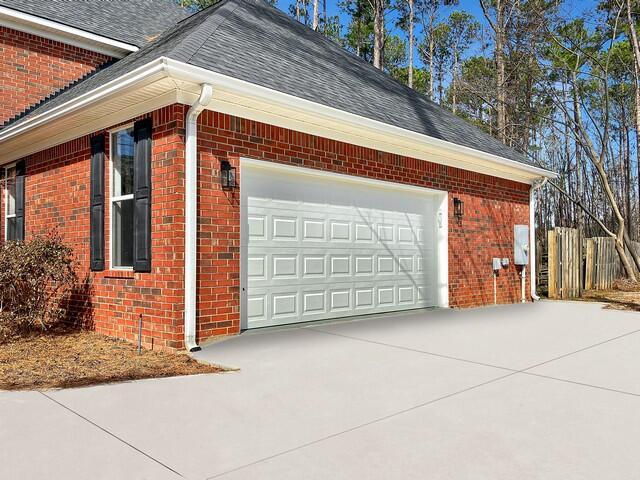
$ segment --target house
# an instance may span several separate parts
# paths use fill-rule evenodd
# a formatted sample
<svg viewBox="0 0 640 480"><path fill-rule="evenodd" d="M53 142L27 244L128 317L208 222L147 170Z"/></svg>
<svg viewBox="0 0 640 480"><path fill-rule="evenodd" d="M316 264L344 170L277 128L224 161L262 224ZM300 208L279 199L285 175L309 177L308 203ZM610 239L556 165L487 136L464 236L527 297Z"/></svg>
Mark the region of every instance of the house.
<svg viewBox="0 0 640 480"><path fill-rule="evenodd" d="M144 343L155 348L198 348L199 341L256 327L428 307L471 307L495 303L517 302L535 296L535 269L514 265L514 226L528 224L533 239L533 200L536 187L553 174L324 38L261 0L224 0L190 17L170 0L54 2L42 0L0 0L2 33L0 163L6 177L0 238L21 239L56 228L76 253L86 286L77 303L89 309L96 331L133 340L142 317ZM508 259L494 281L492 258Z"/></svg>

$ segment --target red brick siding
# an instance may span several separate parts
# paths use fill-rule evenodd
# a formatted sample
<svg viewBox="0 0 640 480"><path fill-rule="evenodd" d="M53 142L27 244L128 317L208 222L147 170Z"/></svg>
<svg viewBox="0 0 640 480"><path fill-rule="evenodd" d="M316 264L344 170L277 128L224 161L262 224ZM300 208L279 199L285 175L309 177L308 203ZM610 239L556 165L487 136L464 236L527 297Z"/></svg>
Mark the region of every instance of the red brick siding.
<svg viewBox="0 0 640 480"><path fill-rule="evenodd" d="M0 125L52 93L93 71L100 65L109 60L108 56L4 27L0 27L0 101Z"/></svg>
<svg viewBox="0 0 640 480"><path fill-rule="evenodd" d="M528 185L338 142L218 113L205 112L200 116L199 134L198 339L239 332L239 237L240 231L239 190L224 193L218 184L220 159L227 159L238 168L240 156L444 190L449 191L449 265L450 303L452 307L469 307L493 303L492 257L509 257L511 264L498 278L499 303L516 302L520 297L519 278L513 263L513 224L528 223ZM89 287L77 301L87 301L97 331L132 340L136 339L138 314L144 314L144 344L167 348L182 347L183 323L184 201L184 120L188 106L176 105L153 112L153 182L152 273L89 272L89 136L84 137L27 157L26 204L27 236L55 227L76 250L81 274L87 278ZM460 197L465 203L465 216L459 224L453 216L453 197ZM109 260L109 210L107 206L106 233L107 267ZM106 177L108 194L109 169L107 164ZM243 173L238 170L241 187Z"/></svg>
<svg viewBox="0 0 640 480"><path fill-rule="evenodd" d="M529 185L335 141L206 110L200 117L199 128L199 177L200 201L198 309L200 338L237 332L239 328L239 260L240 230L239 191L227 192L220 189L218 175L220 159L227 159L238 168L240 189L242 184L239 158L244 157L443 190L449 191L449 298L451 307L471 307L493 303L492 257L509 257L511 266L502 270L498 279L498 303L516 303L520 297L520 280L513 262L513 224L529 224ZM465 202L465 215L459 224L453 215L453 197L457 197Z"/></svg>
<svg viewBox="0 0 640 480"><path fill-rule="evenodd" d="M25 204L26 237L56 229L68 244L74 248L78 264L78 272L83 282L76 299L78 313L85 313L97 331L132 341L137 340L139 314L143 315L143 340L146 345L158 348L179 348L182 344L183 320L183 250L184 199L183 186L184 144L182 125L182 107L172 106L153 112L152 183L153 187L152 220L152 273L138 273L109 270L110 253L109 244L109 139L106 143L105 188L107 195L105 226L106 270L102 272L89 272L89 215L90 137L86 136L27 157L27 170Z"/></svg>

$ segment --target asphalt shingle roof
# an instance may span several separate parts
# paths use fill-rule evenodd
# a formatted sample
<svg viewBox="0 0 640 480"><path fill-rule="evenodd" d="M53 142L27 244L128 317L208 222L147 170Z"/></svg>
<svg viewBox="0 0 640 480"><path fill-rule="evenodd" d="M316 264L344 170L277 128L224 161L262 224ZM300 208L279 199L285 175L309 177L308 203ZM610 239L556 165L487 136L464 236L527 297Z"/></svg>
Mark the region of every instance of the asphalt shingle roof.
<svg viewBox="0 0 640 480"><path fill-rule="evenodd" d="M23 116L17 123L72 99L155 59L164 56L321 104L456 144L527 164L533 165L525 156L431 101L421 94L394 80L389 76L317 33L262 0L221 0L218 4L183 20L150 44L47 101Z"/></svg>
<svg viewBox="0 0 640 480"><path fill-rule="evenodd" d="M187 12L176 4L173 0L0 0L0 6L6 7L25 13L33 15L136 46L141 47L181 20L188 16Z"/></svg>

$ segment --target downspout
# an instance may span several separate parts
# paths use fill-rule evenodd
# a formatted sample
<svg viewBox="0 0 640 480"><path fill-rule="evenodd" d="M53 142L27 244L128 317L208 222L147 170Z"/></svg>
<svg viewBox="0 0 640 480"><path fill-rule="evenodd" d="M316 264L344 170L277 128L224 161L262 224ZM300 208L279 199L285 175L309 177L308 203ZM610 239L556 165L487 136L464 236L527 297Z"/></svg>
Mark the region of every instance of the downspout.
<svg viewBox="0 0 640 480"><path fill-rule="evenodd" d="M546 183L548 179L544 178L533 183L530 190L530 197L529 210L530 216L529 223L530 227L529 230L530 235L529 242L530 272L530 278L531 296L534 301L540 300L540 298L537 294L536 279L536 233L535 220L536 198L536 191L543 187Z"/></svg>
<svg viewBox="0 0 640 480"><path fill-rule="evenodd" d="M185 147L185 260L184 283L185 298L184 313L184 336L185 348L190 352L201 350L196 341L196 293L197 271L197 157L197 120L200 114L211 101L213 91L211 84L202 84L200 97L189 109L186 118Z"/></svg>

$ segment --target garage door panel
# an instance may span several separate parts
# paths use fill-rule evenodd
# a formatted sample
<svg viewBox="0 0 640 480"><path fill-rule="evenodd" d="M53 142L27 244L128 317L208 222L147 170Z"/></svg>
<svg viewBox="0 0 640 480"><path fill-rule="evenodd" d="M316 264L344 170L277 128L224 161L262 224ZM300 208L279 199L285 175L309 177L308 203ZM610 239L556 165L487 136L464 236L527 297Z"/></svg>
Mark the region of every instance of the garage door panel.
<svg viewBox="0 0 640 480"><path fill-rule="evenodd" d="M349 183L323 184L304 176L290 175L282 177L261 169L245 169L243 173L244 194L242 248L246 292L243 306L245 325L255 327L425 307L435 305L436 239L436 210L434 197L417 193L411 194Z"/></svg>
<svg viewBox="0 0 640 480"><path fill-rule="evenodd" d="M337 250L324 251L319 249L305 250L301 253L281 248L265 251L251 246L247 255L247 281L249 288L260 286L296 285L294 284L311 285L322 284L328 281L372 281L376 279L397 282L409 280L427 287L432 285L430 276L424 273L430 270L424 256L408 251L394 252L394 254L380 253L373 250L364 251L352 250L341 251Z"/></svg>

